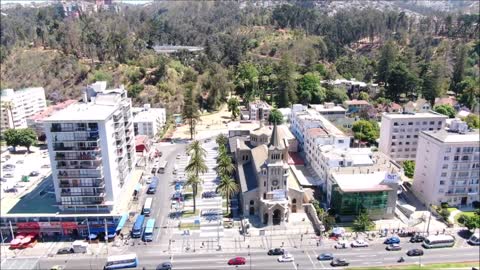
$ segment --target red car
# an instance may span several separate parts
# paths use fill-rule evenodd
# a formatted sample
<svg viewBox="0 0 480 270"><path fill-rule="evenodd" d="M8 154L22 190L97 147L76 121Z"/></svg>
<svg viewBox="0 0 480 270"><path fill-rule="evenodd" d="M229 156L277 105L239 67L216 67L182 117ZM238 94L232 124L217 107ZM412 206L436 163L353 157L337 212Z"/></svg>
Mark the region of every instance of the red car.
<svg viewBox="0 0 480 270"><path fill-rule="evenodd" d="M245 265L246 261L247 260L243 257L237 257L233 258L228 261L228 265Z"/></svg>

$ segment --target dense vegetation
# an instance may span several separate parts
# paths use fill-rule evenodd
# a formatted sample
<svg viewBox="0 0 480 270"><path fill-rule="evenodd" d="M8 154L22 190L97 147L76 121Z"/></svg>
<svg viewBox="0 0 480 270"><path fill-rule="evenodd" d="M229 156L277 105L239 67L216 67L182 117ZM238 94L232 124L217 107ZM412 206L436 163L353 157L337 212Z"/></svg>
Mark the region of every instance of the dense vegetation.
<svg viewBox="0 0 480 270"><path fill-rule="evenodd" d="M98 79L106 79L111 86L125 85L136 104L149 102L156 106L166 106L169 112L188 114L190 119L195 119L195 114L186 112L194 108L216 110L234 90L245 101L260 98L282 108L293 103L318 103L326 101L340 102L349 98L358 98L402 102L422 95L431 102L448 91L453 91L461 103L472 109L478 102L480 41L474 39L479 35L479 15L435 13L420 17L397 11L381 11L369 8L341 10L330 16L318 8L312 8L302 2L263 9L247 3L243 8L238 2L190 2L174 1L156 3L147 7L125 6L120 12L106 11L65 18L60 5L34 9L21 7L7 10L9 16L3 16L0 31L1 88L17 88L37 85L46 87L48 98L54 101L80 96L80 90L88 83ZM340 77L380 83L382 87L379 96L350 96L342 89L322 87L320 80ZM152 47L157 44L193 45L205 47L202 53L179 52L168 56L156 54ZM183 109L183 104L189 104L189 109Z"/></svg>

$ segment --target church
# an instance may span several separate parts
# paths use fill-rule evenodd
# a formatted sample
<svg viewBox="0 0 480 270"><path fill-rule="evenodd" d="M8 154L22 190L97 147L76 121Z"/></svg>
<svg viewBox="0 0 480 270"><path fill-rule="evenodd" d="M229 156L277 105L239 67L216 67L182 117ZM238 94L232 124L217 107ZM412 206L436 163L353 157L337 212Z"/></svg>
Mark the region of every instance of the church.
<svg viewBox="0 0 480 270"><path fill-rule="evenodd" d="M237 178L239 181L241 191L240 202L245 217L254 216L258 216L265 225L279 225L288 221L290 213L303 212L302 205L303 204L304 192L298 184L292 172L288 163L288 151L293 147L291 138L287 133L291 134L285 126L278 126L276 124L271 128L262 126L250 132L249 136L238 137L230 138L230 150L233 152L236 165Z"/></svg>

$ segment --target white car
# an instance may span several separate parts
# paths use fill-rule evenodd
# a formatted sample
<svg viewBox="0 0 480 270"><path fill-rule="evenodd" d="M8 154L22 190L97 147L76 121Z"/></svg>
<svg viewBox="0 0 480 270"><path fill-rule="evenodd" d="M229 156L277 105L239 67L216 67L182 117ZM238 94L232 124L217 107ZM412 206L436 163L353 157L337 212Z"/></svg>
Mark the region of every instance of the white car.
<svg viewBox="0 0 480 270"><path fill-rule="evenodd" d="M279 256L277 260L279 261L277 262L293 262L294 260L294 259L293 255L289 253L285 253L284 255Z"/></svg>
<svg viewBox="0 0 480 270"><path fill-rule="evenodd" d="M334 247L336 248L334 249L344 249L348 248L349 243L347 242L349 241L341 240L337 242Z"/></svg>
<svg viewBox="0 0 480 270"><path fill-rule="evenodd" d="M352 248L353 247L367 247L369 246L368 242L367 242L363 240L357 240L351 243Z"/></svg>

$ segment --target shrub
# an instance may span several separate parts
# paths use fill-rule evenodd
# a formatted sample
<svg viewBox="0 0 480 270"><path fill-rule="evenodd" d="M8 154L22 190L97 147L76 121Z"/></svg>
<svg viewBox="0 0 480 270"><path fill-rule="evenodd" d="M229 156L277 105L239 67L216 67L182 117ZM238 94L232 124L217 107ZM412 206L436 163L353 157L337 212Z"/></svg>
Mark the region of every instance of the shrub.
<svg viewBox="0 0 480 270"><path fill-rule="evenodd" d="M441 208L444 209L449 207L448 203L443 202L442 204L441 202Z"/></svg>
<svg viewBox="0 0 480 270"><path fill-rule="evenodd" d="M473 203L472 201L472 206L476 209L480 209L480 201L474 201Z"/></svg>
<svg viewBox="0 0 480 270"><path fill-rule="evenodd" d="M444 220L448 220L448 218L450 215L450 211L448 209L444 208L440 211L439 215L440 214Z"/></svg>

